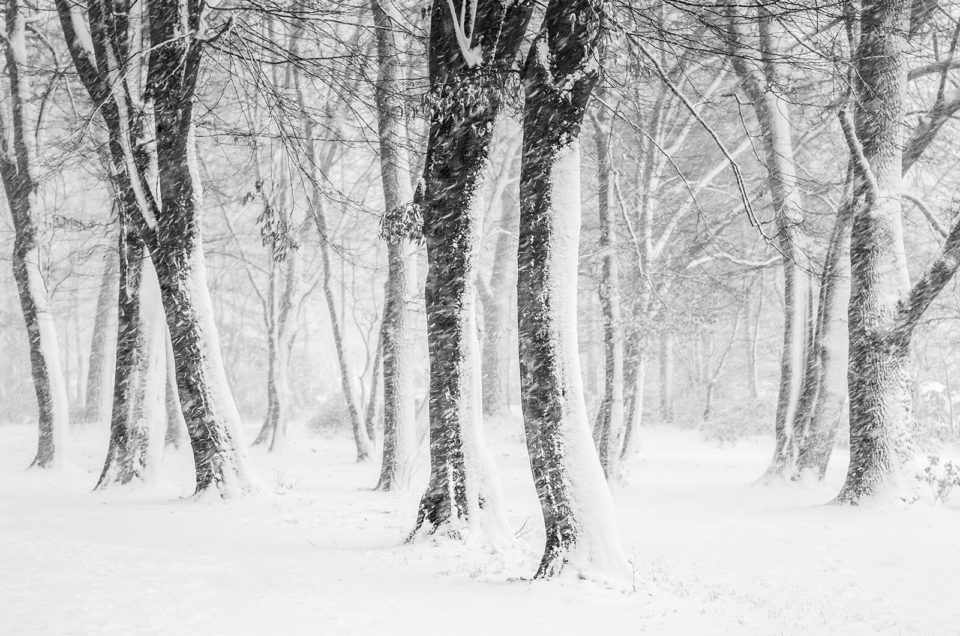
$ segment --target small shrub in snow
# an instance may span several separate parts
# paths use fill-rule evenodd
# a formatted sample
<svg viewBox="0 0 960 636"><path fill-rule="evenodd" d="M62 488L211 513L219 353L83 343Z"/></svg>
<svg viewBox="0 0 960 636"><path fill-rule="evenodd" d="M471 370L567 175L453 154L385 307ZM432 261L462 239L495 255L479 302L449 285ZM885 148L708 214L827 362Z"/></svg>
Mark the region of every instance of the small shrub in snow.
<svg viewBox="0 0 960 636"><path fill-rule="evenodd" d="M917 474L918 480L930 486L936 502L942 504L947 501L953 488L960 485L960 465L950 460L943 461L938 455L928 455L927 463L922 472Z"/></svg>

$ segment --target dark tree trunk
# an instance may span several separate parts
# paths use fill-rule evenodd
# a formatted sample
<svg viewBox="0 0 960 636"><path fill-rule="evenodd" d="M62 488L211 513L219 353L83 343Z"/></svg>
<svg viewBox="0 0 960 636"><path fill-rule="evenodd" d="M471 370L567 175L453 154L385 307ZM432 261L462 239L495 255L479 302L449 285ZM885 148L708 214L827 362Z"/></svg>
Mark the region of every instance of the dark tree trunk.
<svg viewBox="0 0 960 636"><path fill-rule="evenodd" d="M187 5L184 0L151 0L148 4L151 47L148 64L148 93L154 101L158 177L160 202L155 225L156 245L151 254L159 279L163 304L174 353L178 391L193 451L198 495L214 487L223 496L239 495L254 487L240 439L241 423L223 365L206 277L201 236L202 190L197 163L193 115L193 107L202 54L202 41L190 36L202 29L200 5Z"/></svg>
<svg viewBox="0 0 960 636"><path fill-rule="evenodd" d="M25 29L27 19L25 7L17 0L6 0L6 63L9 86L9 108L2 120L8 119L13 138L7 139L6 121L0 121L4 129L0 143L0 171L14 228L13 270L29 343L31 367L39 414L38 452L31 466L41 468L54 467L63 464L67 433L69 412L66 384L61 367L56 329L48 305L46 286L41 269L37 221L37 183L35 171L36 151L33 113L29 103L30 95Z"/></svg>
<svg viewBox="0 0 960 636"><path fill-rule="evenodd" d="M798 476L808 474L822 480L825 475L837 433L844 416L847 399L848 318L847 311L850 295L849 249L851 227L857 205L850 197L838 212L832 238L826 256L822 275L817 325L808 359L804 385L798 410L799 422L794 426L802 433L797 462Z"/></svg>
<svg viewBox="0 0 960 636"><path fill-rule="evenodd" d="M596 58L603 34L602 2L598 0L551 0L546 10L543 30L532 45L525 69L524 137L521 176L521 209L518 266L519 349L521 376L521 398L530 463L546 527L546 542L536 578L549 578L568 567L580 572L624 573L625 565L614 519L612 502L592 440L586 412L578 351L576 307L580 218L580 135L585 108L598 77Z"/></svg>
<svg viewBox="0 0 960 636"><path fill-rule="evenodd" d="M766 474L770 477L792 477L795 473L800 433L794 427L805 367L804 363L813 311L809 304L812 282L808 274L809 267L808 250L802 228L804 209L802 193L798 179L792 139L789 104L781 93L784 77L775 33L776 19L767 7L758 7L756 18L760 56L758 72L748 66L743 50L744 42L739 32L742 16L738 16L734 6L730 4L730 26L733 34L732 57L742 88L752 102L763 140L766 158L767 180L777 223L778 241L783 258L784 294L784 326L778 398L775 420L775 446L773 458Z"/></svg>
<svg viewBox="0 0 960 636"><path fill-rule="evenodd" d="M147 480L156 467L164 437L164 411L166 358L165 353L166 332L164 327L157 280L143 240L132 225L136 202L128 189L123 204L119 247L120 261L117 349L109 446L106 459L96 489L103 489L113 485Z"/></svg>
<svg viewBox="0 0 960 636"><path fill-rule="evenodd" d="M477 259L481 228L481 188L494 126L502 104L504 86L530 16L532 1L478 0L471 40L477 47L466 49L459 44L450 0L435 0L432 9L429 67L432 107L422 193L423 229L429 266L425 291L430 365L429 405L431 470L428 486L420 502L414 534L425 528L429 533L445 527L455 534L459 525L479 523L481 479L490 486L496 475L482 474L485 461L481 421L480 366L475 319ZM485 496L484 506L495 507L493 487ZM464 5L464 15L471 15L473 9Z"/></svg>
<svg viewBox="0 0 960 636"><path fill-rule="evenodd" d="M861 158L853 195L866 197L867 205L854 216L851 234L851 293L849 307L850 349L849 353L850 439L851 457L844 485L837 499L841 502L856 504L899 482L900 471L912 452L912 420L909 381L910 336L899 329L900 307L909 290L901 221L900 189L902 161L902 128L907 74L905 53L909 3L904 0L867 0L862 7L860 42L856 55L856 139L850 142L855 161ZM862 143L862 158L857 157L857 142Z"/></svg>

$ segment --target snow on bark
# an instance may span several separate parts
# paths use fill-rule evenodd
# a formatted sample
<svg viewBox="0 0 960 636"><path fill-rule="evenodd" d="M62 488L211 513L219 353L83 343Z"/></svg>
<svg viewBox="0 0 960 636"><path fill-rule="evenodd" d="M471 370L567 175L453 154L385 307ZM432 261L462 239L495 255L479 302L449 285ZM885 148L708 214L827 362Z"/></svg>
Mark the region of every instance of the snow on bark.
<svg viewBox="0 0 960 636"><path fill-rule="evenodd" d="M612 188L612 153L610 139L613 131L610 119L602 109L595 119L595 136L598 158L597 174L598 190L598 209L600 237L598 247L601 252L601 276L598 289L603 325L604 372L604 390L600 405L594 437L603 470L608 480L615 481L621 479L620 468L621 447L624 428L624 333L622 321L620 290L620 272L617 251L617 233L613 215Z"/></svg>
<svg viewBox="0 0 960 636"><path fill-rule="evenodd" d="M111 392L107 389L111 385L116 353L116 334L117 312L116 301L118 292L117 277L118 260L116 251L111 248L102 274L94 325L90 348L84 408L82 418L85 422L98 424L104 421L111 407Z"/></svg>
<svg viewBox="0 0 960 636"><path fill-rule="evenodd" d="M59 346L53 317L49 310L46 286L41 266L37 218L39 185L35 172L36 150L35 118L31 104L25 31L27 19L25 8L16 0L6 2L6 73L9 83L9 112L3 119L8 121L13 137L8 142L6 130L0 131L0 171L14 228L12 264L29 343L31 368L38 405L38 450L32 465L39 468L61 467L65 460L66 443L69 411L66 384L61 367Z"/></svg>
<svg viewBox="0 0 960 636"><path fill-rule="evenodd" d="M773 202L780 250L783 256L784 300L784 326L780 368L780 380L775 421L775 447L773 457L764 478L794 477L800 436L795 423L804 377L805 362L814 311L811 305L813 281L809 274L808 242L803 232L804 202L799 180L793 144L789 102L781 93L784 75L780 58L775 16L765 7L758 7L754 16L757 27L760 58L759 70L751 68L748 62L752 53L745 49L740 16L735 4L728 4L731 56L741 87L752 103L760 129L765 152L768 188Z"/></svg>
<svg viewBox="0 0 960 636"><path fill-rule="evenodd" d="M626 577L627 563L620 546L612 500L591 436L582 386L577 330L577 302L578 252L581 217L580 196L580 133L585 107L599 74L596 56L602 35L602 3L597 0L551 1L546 10L543 30L531 47L525 70L524 138L521 177L521 214L518 263L518 289L521 392L526 437L532 472L546 527L546 542L536 578L548 578L566 571L583 576Z"/></svg>
<svg viewBox="0 0 960 636"><path fill-rule="evenodd" d="M165 435L166 351L166 335L158 279L140 238L129 234L129 228L121 232L121 248L118 331L118 349L115 374L109 445L105 462L96 489L105 489L111 486L150 482L156 479Z"/></svg>
<svg viewBox="0 0 960 636"><path fill-rule="evenodd" d="M383 371L383 440L381 468L376 490L393 490L403 486L414 452L415 410L411 371L411 329L413 320L411 303L418 283L416 269L417 243L421 237L420 220L414 217L418 210L412 206L413 190L411 186L409 158L405 150L408 137L403 111L402 88L402 69L399 57L396 6L390 2L371 0L371 8L376 28L379 68L375 96L377 105L381 176L385 207L382 234L388 245L388 276L381 329L381 344Z"/></svg>
<svg viewBox="0 0 960 636"><path fill-rule="evenodd" d="M224 497L240 495L256 488L256 481L249 467L241 434L241 422L226 376L207 282L202 245L202 187L197 164L193 108L203 49L186 36L183 17L188 17L191 24L199 24L201 7L178 0L155 0L148 5L151 48L148 61L147 92L154 100L154 126L156 137L159 200L155 239L148 243L160 283L161 295L174 353L178 392L193 450L196 479L196 493L217 492Z"/></svg>
<svg viewBox="0 0 960 636"><path fill-rule="evenodd" d="M901 215L902 125L905 110L908 3L903 0L868 0L862 8L860 45L855 58L857 75L855 138L852 131L845 130L858 172L853 195L867 197L867 205L855 215L851 233L851 293L849 307L850 344L848 377L850 400L850 465L837 501L854 504L889 493L897 493L906 485L902 472L913 451L912 420L909 384L910 338L898 329L901 299L906 299L909 288Z"/></svg>
<svg viewBox="0 0 960 636"><path fill-rule="evenodd" d="M476 3L477 16L471 35L481 48L481 64L473 65L463 58L446 0L433 1L430 46L431 121L424 175L418 197L423 213L423 233L427 249L428 269L425 293L430 368L429 413L431 477L420 502L413 537L421 533L442 532L479 541L478 528L493 542L507 535L502 526L495 471L483 442L479 352L476 337L476 302L477 262L482 221L482 180L486 172L494 126L503 104L504 90L534 5L528 1Z"/></svg>
<svg viewBox="0 0 960 636"><path fill-rule="evenodd" d="M546 200L544 219L531 219L531 201L525 195L521 221L520 298L521 373L525 429L534 479L541 501L547 532L545 551L537 573L538 577L550 577L567 567L578 573L623 574L625 563L617 534L612 501L591 436L581 380L576 321L579 231L580 227L580 142L574 141L558 149L546 176L550 180L540 197ZM538 225L536 235L530 231L532 222Z"/></svg>

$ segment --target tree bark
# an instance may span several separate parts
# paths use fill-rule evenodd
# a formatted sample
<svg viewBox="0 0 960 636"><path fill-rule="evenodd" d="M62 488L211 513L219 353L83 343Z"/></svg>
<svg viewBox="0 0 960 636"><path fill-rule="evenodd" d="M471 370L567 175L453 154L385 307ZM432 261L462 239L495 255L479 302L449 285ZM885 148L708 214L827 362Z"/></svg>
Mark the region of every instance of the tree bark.
<svg viewBox="0 0 960 636"><path fill-rule="evenodd" d="M525 67L524 137L521 176L521 209L518 266L519 346L523 416L530 462L546 528L546 542L536 578L549 578L568 568L581 573L624 574L626 563L621 550L610 493L591 439L581 378L576 320L578 257L580 222L580 135L584 111L599 74L595 59L603 36L603 3L598 0L551 0L547 7L541 33L533 43Z"/></svg>
<svg viewBox="0 0 960 636"><path fill-rule="evenodd" d="M431 472L427 488L421 499L413 535L423 530L435 533L439 528L456 536L462 527L479 528L481 504L493 519L498 516L496 475L483 441L479 349L475 317L477 261L482 218L482 184L495 122L502 106L504 88L534 5L527 0L488 0L457 8L447 0L435 0L432 7L429 67L432 107L422 191L418 193L423 213L423 232L427 248L428 270L425 294L430 367L429 414ZM475 12L470 46L464 43L454 14L468 15Z"/></svg>
<svg viewBox="0 0 960 636"><path fill-rule="evenodd" d="M860 42L856 55L856 137L862 145L862 162L854 188L854 197L867 196L867 206L854 217L851 233L851 293L849 307L850 349L849 353L850 435L851 458L844 485L838 497L839 502L856 504L881 492L885 487L898 485L899 473L912 451L909 375L909 341L897 328L901 300L907 296L909 285L903 239L900 196L904 102L907 78L906 56L909 3L904 0L866 0L862 6Z"/></svg>
<svg viewBox="0 0 960 636"><path fill-rule="evenodd" d="M483 415L501 417L510 414L510 364L515 360L510 352L509 341L514 325L510 315L516 290L516 263L518 208L517 194L514 188L508 186L503 188L499 198L501 214L496 230L497 236L490 279L487 285L479 284L483 313L482 366ZM507 158L511 167L509 174L515 174L514 166L519 167L519 154Z"/></svg>
<svg viewBox="0 0 960 636"><path fill-rule="evenodd" d="M620 273L617 251L618 240L613 215L612 150L610 141L613 133L612 119L601 108L595 118L595 137L598 159L597 171L598 191L599 238L598 249L601 253L601 273L598 291L601 309L603 327L604 375L604 390L600 405L595 438L602 468L608 480L617 480L621 478L619 462L624 425L624 339L620 295Z"/></svg>
<svg viewBox="0 0 960 636"><path fill-rule="evenodd" d="M67 442L69 410L66 383L61 367L56 329L48 305L47 291L41 267L36 216L38 214L35 133L33 126L35 121L29 101L28 56L25 37L26 7L18 0L7 0L5 7L6 27L6 62L9 85L9 111L4 112L0 126L3 131L0 141L0 172L14 226L13 271L29 342L31 367L39 413L38 450L32 466L41 468L62 467ZM8 126L13 136L6 139Z"/></svg>
<svg viewBox="0 0 960 636"><path fill-rule="evenodd" d="M111 402L111 393L106 389L109 385L111 372L115 367L116 351L117 309L116 301L118 292L118 261L117 254L112 248L108 255L101 279L88 366L84 408L82 418L83 422L98 423L104 421Z"/></svg>
<svg viewBox="0 0 960 636"><path fill-rule="evenodd" d="M177 386L194 456L197 495L214 488L224 497L243 494L255 487L242 444L240 417L226 378L207 282L202 245L202 187L197 166L193 108L204 43L193 35L201 29L201 5L189 5L183 0L149 0L148 5L151 50L148 57L147 90L154 103L159 200L155 223L156 246L148 244L159 279L163 304L175 358Z"/></svg>
<svg viewBox="0 0 960 636"><path fill-rule="evenodd" d="M143 241L132 225L132 214L127 206L136 204L128 191L122 212L119 252L120 260L117 349L109 445L107 455L96 489L104 489L114 484L121 485L149 480L155 474L165 434L164 411L166 358L165 353L166 338L158 282Z"/></svg>
<svg viewBox="0 0 960 636"><path fill-rule="evenodd" d="M383 442L380 474L375 489L385 491L397 490L405 485L415 448L415 407L411 374L412 332L412 303L418 282L416 272L417 243L420 239L421 230L412 205L413 193L410 176L411 168L405 145L409 140L403 111L402 68L399 53L395 5L383 0L371 0L371 8L377 33L377 48L379 67L375 96L377 105L381 176L385 205L382 235L388 246L388 276L380 335L383 371Z"/></svg>
<svg viewBox="0 0 960 636"><path fill-rule="evenodd" d="M810 324L814 314L808 302L811 297L808 250L802 229L804 204L798 179L791 131L790 106L780 91L784 80L774 29L775 19L765 7L758 7L756 19L759 37L760 74L747 65L736 9L730 4L730 25L733 36L731 57L744 91L752 102L765 147L768 188L772 199L778 233L778 240L783 259L784 293L784 327L777 409L775 419L775 447L772 461L766 472L766 477L791 477L795 474L800 432L793 428L801 391Z"/></svg>

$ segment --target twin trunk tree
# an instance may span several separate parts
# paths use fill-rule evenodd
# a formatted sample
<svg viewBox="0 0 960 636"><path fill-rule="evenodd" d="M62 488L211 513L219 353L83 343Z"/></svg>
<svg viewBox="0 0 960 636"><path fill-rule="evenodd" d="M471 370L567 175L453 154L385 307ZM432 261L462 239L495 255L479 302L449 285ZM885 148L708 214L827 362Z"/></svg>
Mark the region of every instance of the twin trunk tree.
<svg viewBox="0 0 960 636"><path fill-rule="evenodd" d="M599 50L603 34L603 2L599 0L552 0L547 6L542 30L531 46L524 70L523 150L521 173L521 208L518 265L519 346L522 408L530 463L546 527L546 544L536 577L551 577L567 567L579 572L624 573L626 563L620 548L612 502L598 457L592 443L581 378L576 319L579 233L580 229L580 136L584 112L599 74Z"/></svg>
<svg viewBox="0 0 960 636"><path fill-rule="evenodd" d="M18 0L7 0L5 6L5 36L4 43L9 94L0 117L0 172L13 222L14 234L12 264L29 342L31 369L39 410L38 452L31 466L46 468L62 465L67 440L69 411L66 385L59 357L59 349L53 317L49 310L47 292L42 270L38 221L37 137L35 127L36 117L33 111L26 36L27 6Z"/></svg>

